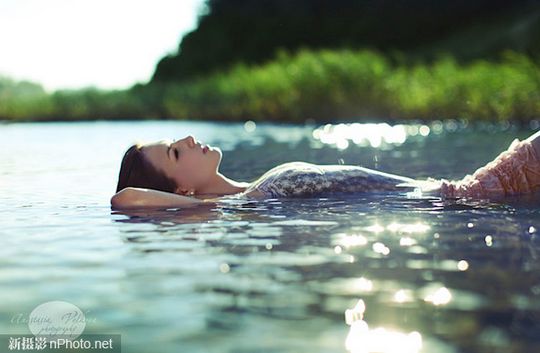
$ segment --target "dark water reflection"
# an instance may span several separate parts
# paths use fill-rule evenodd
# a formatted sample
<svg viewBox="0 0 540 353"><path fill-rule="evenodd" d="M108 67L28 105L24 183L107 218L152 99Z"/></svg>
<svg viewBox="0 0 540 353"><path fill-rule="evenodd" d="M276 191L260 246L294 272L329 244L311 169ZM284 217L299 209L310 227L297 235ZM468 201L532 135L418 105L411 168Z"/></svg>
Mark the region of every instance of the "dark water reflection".
<svg viewBox="0 0 540 353"><path fill-rule="evenodd" d="M17 312L26 312L48 300L67 300L88 311L87 316L96 319L86 327L88 331L121 333L125 352L161 351L166 352L346 352L346 339L351 352L540 352L540 212L537 195L496 201L443 201L434 197L412 197L402 193L335 195L312 199L260 200L227 199L215 205L179 210L145 210L111 213L107 204L122 149L131 137L153 129L149 136L162 137L172 126L157 122L134 124L123 139L107 149L100 144L126 126L112 124L84 127L94 142L87 148L76 140L64 142L89 158L85 163L73 153L53 152L56 144L51 142L52 155L37 153L37 165L6 158L3 171L9 188L20 191L19 195L3 192L4 233L0 264L0 283L10 290L1 295L2 330L15 333L22 328L8 321ZM492 159L516 137L523 138L532 132L526 129L488 127L444 129L437 134L408 136L404 143L377 147L353 145L341 150L312 138L313 127L264 126L247 135L240 125L221 126L220 135L213 135L212 125L179 123L182 130L190 130L207 143L224 145L223 173L233 178L250 181L275 164L297 160L312 162L357 164L409 176L458 178ZM17 133L35 134L34 147L45 140L31 124L11 134L11 149L18 150ZM359 313L350 327L345 323L345 311L354 307L361 299L365 305L364 324ZM59 125L56 132L68 140L81 129ZM38 191L45 181L50 181L48 190ZM14 180L27 180L24 188ZM47 163L59 169L50 172ZM53 157L64 156L63 164ZM65 152L66 144L56 147Z"/></svg>

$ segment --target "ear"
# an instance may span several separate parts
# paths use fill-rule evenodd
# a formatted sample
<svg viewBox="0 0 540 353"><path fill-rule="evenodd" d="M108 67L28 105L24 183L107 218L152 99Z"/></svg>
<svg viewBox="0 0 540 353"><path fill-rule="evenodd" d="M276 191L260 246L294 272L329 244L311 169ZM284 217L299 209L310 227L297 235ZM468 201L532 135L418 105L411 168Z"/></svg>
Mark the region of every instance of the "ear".
<svg viewBox="0 0 540 353"><path fill-rule="evenodd" d="M195 193L195 191L191 189L191 190L186 189L179 186L179 187L176 188L175 193L180 195L189 196L193 196Z"/></svg>
<svg viewBox="0 0 540 353"><path fill-rule="evenodd" d="M187 192L187 190L179 186L174 190L174 193L181 195L185 195Z"/></svg>

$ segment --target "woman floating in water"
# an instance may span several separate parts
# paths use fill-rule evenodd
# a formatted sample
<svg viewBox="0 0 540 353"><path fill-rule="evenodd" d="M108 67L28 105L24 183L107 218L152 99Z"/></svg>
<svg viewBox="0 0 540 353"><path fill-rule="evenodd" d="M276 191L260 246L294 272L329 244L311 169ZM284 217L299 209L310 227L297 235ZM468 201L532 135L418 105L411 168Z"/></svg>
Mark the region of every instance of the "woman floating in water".
<svg viewBox="0 0 540 353"><path fill-rule="evenodd" d="M235 195L259 198L306 197L339 192L365 192L398 190L403 187L418 187L429 190L443 198L463 198L486 199L522 194L533 193L540 190L540 131L523 141L515 140L508 149L499 155L495 160L459 181L435 180L421 181L355 166L329 165L317 165L300 162L285 163L270 170L253 183L238 182L228 178L218 171L222 156L220 149L202 145L191 136L174 142L163 141L142 145L135 145L128 149L123 158L120 171L117 192L111 199L111 204L115 208L166 207L187 207L215 200L214 196Z"/></svg>

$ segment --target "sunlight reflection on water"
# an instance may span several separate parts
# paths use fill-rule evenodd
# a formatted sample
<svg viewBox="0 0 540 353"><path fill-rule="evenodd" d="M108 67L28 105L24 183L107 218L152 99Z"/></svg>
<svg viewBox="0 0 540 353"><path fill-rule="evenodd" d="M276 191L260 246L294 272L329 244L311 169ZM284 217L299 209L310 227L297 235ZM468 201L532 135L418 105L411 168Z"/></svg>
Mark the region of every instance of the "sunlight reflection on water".
<svg viewBox="0 0 540 353"><path fill-rule="evenodd" d="M364 124L354 123L352 124L338 124L336 125L328 124L313 131L313 137L317 140L324 144L336 146L338 149L343 150L348 148L350 142L360 146L370 146L374 148L379 148L382 144L397 145L403 144L409 136L413 136L420 135L426 137L430 132L430 128L426 125L402 125L400 124L392 126L386 123L372 124Z"/></svg>
<svg viewBox="0 0 540 353"><path fill-rule="evenodd" d="M356 164L408 176L459 177L491 159L497 148L504 149L513 138L526 136L531 131L493 128L465 129L460 121L389 126L384 124L313 126L285 126L261 123L227 124L150 122L50 124L16 124L3 126L0 152L2 236L0 251L0 286L9 289L0 293L0 318L11 317L49 300L67 300L96 314L96 322L87 326L96 332L120 332L127 352L153 352L158 341L162 352L242 352L343 352L346 340L350 351L392 352L395 339L412 352L516 352L524 347L532 352L539 345L540 285L538 281L540 244L538 234L540 214L537 200L510 200L506 203L458 201L454 202L428 197L411 198L401 193L342 195L321 198L260 200L227 199L216 205L192 209L149 210L111 213L108 202L115 186L120 157L133 140L151 140L192 134L204 142L224 148L223 174L242 181L251 181L276 164L298 160L324 164ZM354 330L343 323L343 312L357 303L360 296L369 310ZM26 328L0 319L1 332L17 332Z"/></svg>
<svg viewBox="0 0 540 353"><path fill-rule="evenodd" d="M365 305L363 301L359 300L354 308L345 310L346 322L350 327L345 343L346 349L352 353L419 353L422 347L422 338L421 334L415 331L407 334L387 329L382 327L370 329L368 325L363 319L365 309Z"/></svg>

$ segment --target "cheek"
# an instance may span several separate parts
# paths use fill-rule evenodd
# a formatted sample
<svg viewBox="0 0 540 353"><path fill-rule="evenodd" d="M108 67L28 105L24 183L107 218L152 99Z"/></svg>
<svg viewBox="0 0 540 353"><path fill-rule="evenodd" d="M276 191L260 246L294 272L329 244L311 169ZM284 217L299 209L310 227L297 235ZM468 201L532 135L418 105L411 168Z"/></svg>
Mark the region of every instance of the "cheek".
<svg viewBox="0 0 540 353"><path fill-rule="evenodd" d="M181 168L183 172L184 177L188 178L192 181L202 180L207 176L210 169L208 161L202 160L196 156L189 156L192 158L187 158L181 162Z"/></svg>
<svg viewBox="0 0 540 353"><path fill-rule="evenodd" d="M180 168L176 167L173 170L173 177L179 186L183 184L185 180L184 180L186 175L185 171Z"/></svg>
<svg viewBox="0 0 540 353"><path fill-rule="evenodd" d="M216 153L215 155L207 155L202 158L196 155L184 156L183 160L180 161L179 165L181 165L181 171L178 173L182 173L182 177L191 181L189 182L197 182L204 181L217 171L221 158L220 154Z"/></svg>

